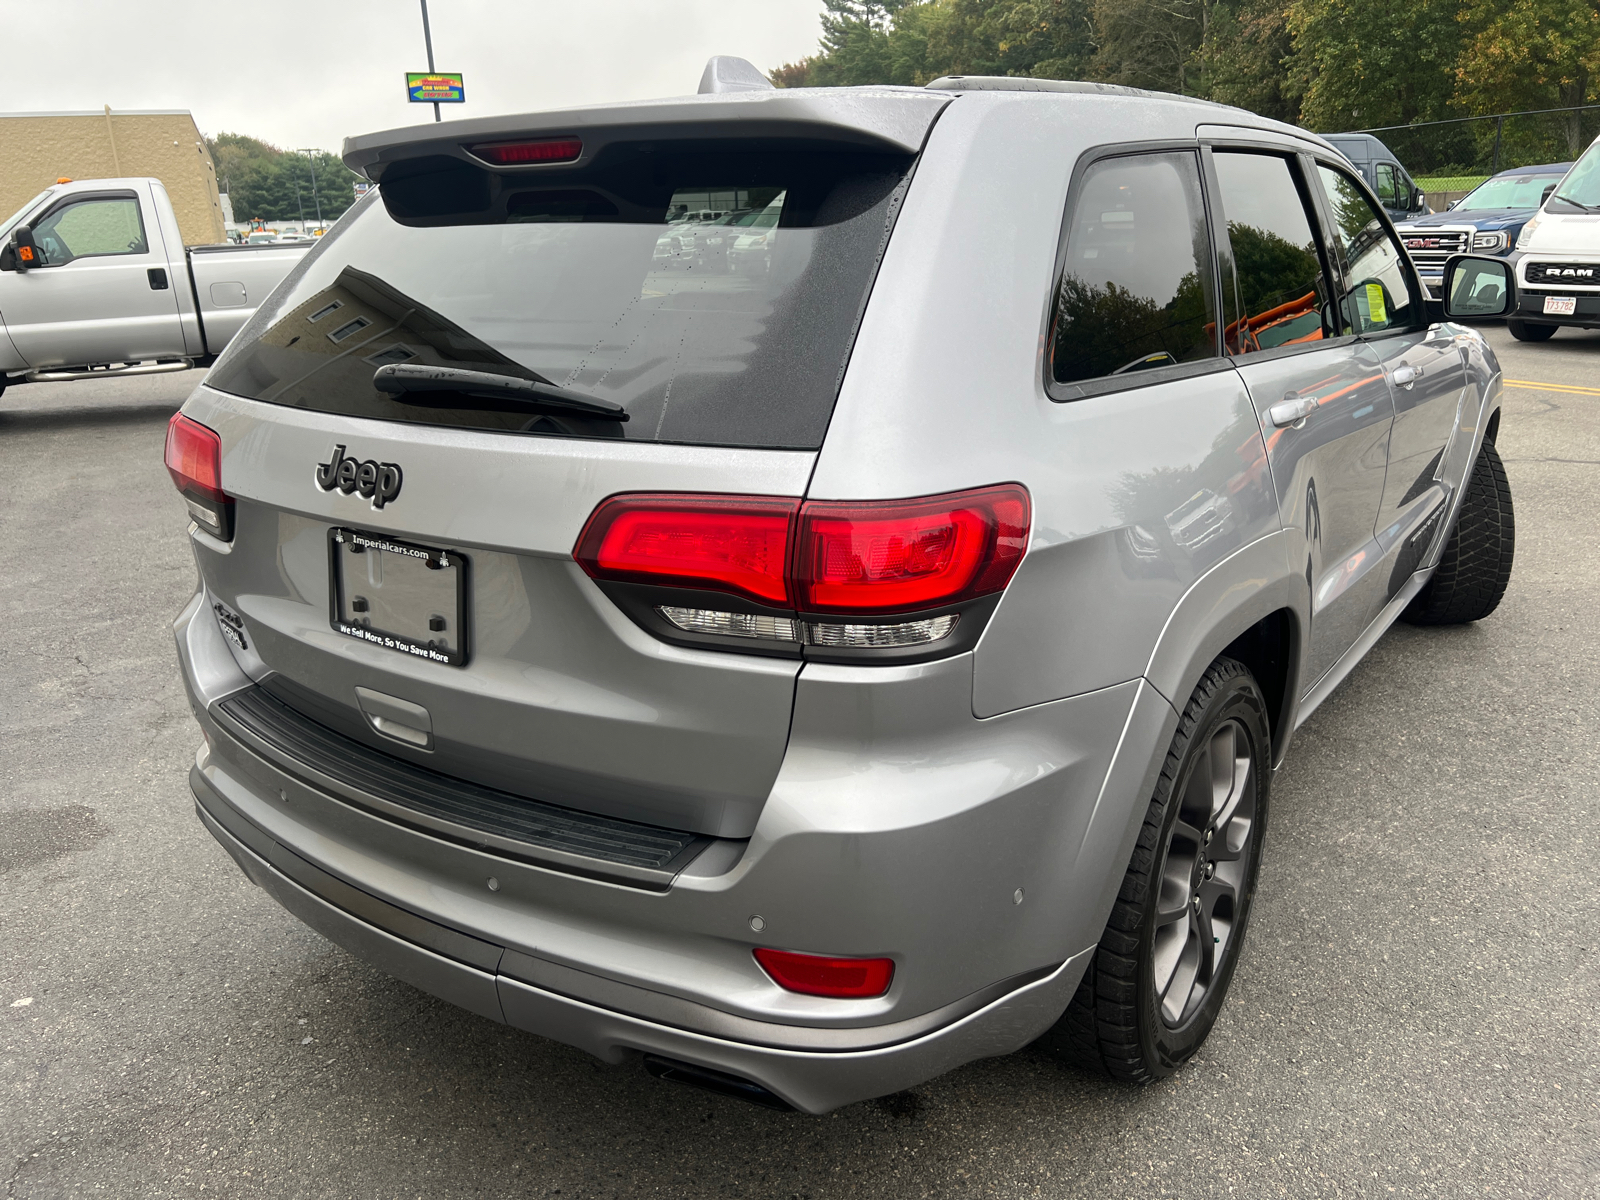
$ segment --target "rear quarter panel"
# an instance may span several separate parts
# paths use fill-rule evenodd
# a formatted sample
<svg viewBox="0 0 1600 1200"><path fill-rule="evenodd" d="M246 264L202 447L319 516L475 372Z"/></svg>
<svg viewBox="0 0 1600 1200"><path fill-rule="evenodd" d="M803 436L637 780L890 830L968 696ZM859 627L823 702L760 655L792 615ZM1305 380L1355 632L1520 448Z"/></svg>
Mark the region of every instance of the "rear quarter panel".
<svg viewBox="0 0 1600 1200"><path fill-rule="evenodd" d="M1027 485L1035 504L1030 550L974 653L974 715L987 717L1135 679L1147 672L1165 631L1185 645L1166 644L1166 687L1193 686L1191 660L1216 639L1206 620L1170 622L1197 581L1218 570L1229 603L1207 599L1202 610L1221 622L1251 594L1280 585L1288 568L1275 550L1256 554L1236 582L1218 565L1279 530L1279 520L1255 411L1235 371L1063 403L1044 393L1044 352L1069 182L1080 154L1095 146L1193 138L1197 123L1218 118L1215 107L1113 97L968 92L944 113L931 136L878 278L809 495L826 499L914 496L1012 479Z"/></svg>

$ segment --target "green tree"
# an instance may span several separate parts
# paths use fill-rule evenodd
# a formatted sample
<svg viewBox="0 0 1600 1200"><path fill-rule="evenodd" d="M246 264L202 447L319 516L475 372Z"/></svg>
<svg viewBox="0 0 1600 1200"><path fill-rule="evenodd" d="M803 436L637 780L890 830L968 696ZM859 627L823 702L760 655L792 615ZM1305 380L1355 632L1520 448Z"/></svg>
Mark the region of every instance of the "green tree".
<svg viewBox="0 0 1600 1200"><path fill-rule="evenodd" d="M1454 70L1465 40L1458 16L1462 0L1290 0L1286 19L1294 44L1287 78L1288 93L1301 101L1300 122L1320 132L1367 128L1443 119L1453 116Z"/></svg>
<svg viewBox="0 0 1600 1200"><path fill-rule="evenodd" d="M319 202L324 221L336 219L354 202L354 182L358 177L335 156L318 150L311 155L284 151L252 137L224 132L207 140L217 167L219 189L230 196L236 220L243 222L253 219L272 220L315 218Z"/></svg>
<svg viewBox="0 0 1600 1200"><path fill-rule="evenodd" d="M1600 72L1600 1L1581 0L1470 0L1459 17L1467 39L1454 72L1455 100L1468 111L1477 114L1582 105L1595 99ZM1567 156L1576 157L1584 148L1579 113L1564 114L1560 131Z"/></svg>
<svg viewBox="0 0 1600 1200"><path fill-rule="evenodd" d="M1198 93L1210 99L1291 123L1299 119L1299 100L1288 92L1286 65L1294 49L1287 22L1287 6L1284 0L1248 0L1234 5L1217 5L1200 52L1201 66Z"/></svg>

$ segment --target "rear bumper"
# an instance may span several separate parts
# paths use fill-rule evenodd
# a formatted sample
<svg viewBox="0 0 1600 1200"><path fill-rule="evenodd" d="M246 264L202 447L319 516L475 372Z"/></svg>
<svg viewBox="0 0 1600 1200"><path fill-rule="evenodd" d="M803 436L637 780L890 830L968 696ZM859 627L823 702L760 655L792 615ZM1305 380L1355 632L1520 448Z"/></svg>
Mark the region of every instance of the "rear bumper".
<svg viewBox="0 0 1600 1200"><path fill-rule="evenodd" d="M190 774L199 819L247 875L299 919L340 946L391 975L476 1014L581 1048L611 1064L638 1055L657 1055L753 1082L799 1110L819 1114L851 1102L900 1091L971 1060L1010 1053L1036 1038L1062 1012L1086 964L1089 949L950 1023L886 1044L851 1050L807 1050L713 1036L588 1002L517 977L549 969L530 956L454 931L343 883L277 842L230 805L213 783L202 756ZM743 1032L782 1042L802 1029L742 1020ZM876 1029L813 1032L895 1037L893 1026Z"/></svg>
<svg viewBox="0 0 1600 1200"><path fill-rule="evenodd" d="M715 842L663 886L584 873L397 820L317 767L251 735L228 708L255 686L233 657L201 592L174 624L193 712L208 737L190 777L204 823L253 879L309 925L387 972L477 1013L584 1048L609 1061L642 1052L752 1081L801 1110L816 1112L912 1086L966 1061L1013 1051L1045 1031L1067 1005L1115 896L1149 790L1177 716L1142 680L980 721L972 715L971 657L885 669L827 666L802 680L786 763L750 842ZM754 945L896 958L896 977L888 995L872 1000L828 1000L782 992L753 962Z"/></svg>

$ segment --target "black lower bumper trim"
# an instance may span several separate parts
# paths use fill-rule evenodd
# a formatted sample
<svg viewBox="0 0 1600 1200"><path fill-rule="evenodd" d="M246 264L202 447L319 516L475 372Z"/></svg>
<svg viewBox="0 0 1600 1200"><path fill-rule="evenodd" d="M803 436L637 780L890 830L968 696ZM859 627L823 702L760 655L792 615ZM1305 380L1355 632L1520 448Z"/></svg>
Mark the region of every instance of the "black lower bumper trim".
<svg viewBox="0 0 1600 1200"><path fill-rule="evenodd" d="M655 1078L695 1087L718 1094L742 1100L772 1109L791 1112L796 1110L792 1106L764 1087L752 1081L707 1068L655 1055L644 1055L644 1066L648 1073Z"/></svg>
<svg viewBox="0 0 1600 1200"><path fill-rule="evenodd" d="M216 701L210 712L222 729L279 768L347 802L390 819L454 841L566 872L662 891L712 840L701 835L593 814L516 795L432 771L367 747L301 714L257 686Z"/></svg>

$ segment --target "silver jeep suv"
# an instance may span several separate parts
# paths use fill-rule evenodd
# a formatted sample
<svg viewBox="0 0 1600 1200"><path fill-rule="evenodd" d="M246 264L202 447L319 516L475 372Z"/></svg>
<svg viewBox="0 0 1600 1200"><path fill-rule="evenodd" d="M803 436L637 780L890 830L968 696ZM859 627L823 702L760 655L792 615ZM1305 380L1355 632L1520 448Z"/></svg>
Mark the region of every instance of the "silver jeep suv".
<svg viewBox="0 0 1600 1200"><path fill-rule="evenodd" d="M205 740L190 776L200 819L252 879L313 928L389 973L474 1012L682 1082L818 1114L1044 1038L1064 1055L1130 1082L1165 1076L1195 1051L1217 1018L1247 927L1274 772L1297 728L1395 619L1457 623L1493 611L1511 570L1513 510L1495 445L1499 368L1478 334L1427 313L1428 300L1382 209L1337 153L1316 137L1229 107L1096 85L963 77L912 88L715 91L710 95L432 125L349 140L344 160L377 183L261 307L170 425L166 460L188 504L200 588L175 625L182 669ZM1512 291L1502 262L1452 263L1452 313L1502 311ZM684 259L671 215L706 211L761 215Z"/></svg>

